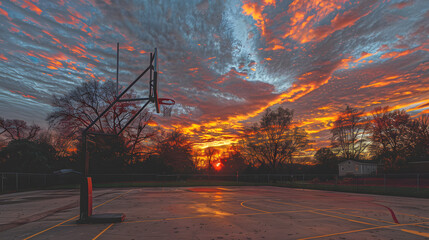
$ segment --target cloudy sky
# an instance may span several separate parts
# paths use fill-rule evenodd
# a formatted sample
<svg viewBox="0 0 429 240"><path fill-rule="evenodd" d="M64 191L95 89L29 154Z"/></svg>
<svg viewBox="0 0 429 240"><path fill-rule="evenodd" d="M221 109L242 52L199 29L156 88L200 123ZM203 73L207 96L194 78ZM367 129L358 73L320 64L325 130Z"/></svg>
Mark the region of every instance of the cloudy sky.
<svg viewBox="0 0 429 240"><path fill-rule="evenodd" d="M0 116L10 119L20 119L46 126L46 116L52 109L50 103L54 94L63 94L85 81L96 79L102 81L115 80L116 64L116 42L120 42L120 80L123 87L147 67L150 52L157 46L159 53L160 86L159 95L177 100L171 119L156 115L155 122L166 128L178 128L192 135L198 142L200 147L227 145L235 141L242 127L256 120L267 108L281 106L294 109L297 122L307 130L316 142L314 148L329 144L329 129L337 113L348 105L369 110L377 106L390 106L394 109L404 109L414 116L429 112L429 5L427 0L368 0L350 1L344 0L222 1L192 0L180 1L67 0L1 0L0 6ZM147 95L147 81L136 86L143 98Z"/></svg>

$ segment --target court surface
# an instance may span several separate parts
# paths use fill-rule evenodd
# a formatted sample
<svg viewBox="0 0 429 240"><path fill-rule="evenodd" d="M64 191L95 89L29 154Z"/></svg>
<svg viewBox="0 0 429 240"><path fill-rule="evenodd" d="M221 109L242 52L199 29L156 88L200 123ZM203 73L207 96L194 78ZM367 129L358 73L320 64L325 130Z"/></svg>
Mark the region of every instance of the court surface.
<svg viewBox="0 0 429 240"><path fill-rule="evenodd" d="M77 224L79 190L48 190L0 195L0 239L162 239L317 239L429 239L429 201L425 199L358 194L274 187L184 187L182 188L160 188L94 189L94 213L123 213L127 216L125 222L112 224Z"/></svg>

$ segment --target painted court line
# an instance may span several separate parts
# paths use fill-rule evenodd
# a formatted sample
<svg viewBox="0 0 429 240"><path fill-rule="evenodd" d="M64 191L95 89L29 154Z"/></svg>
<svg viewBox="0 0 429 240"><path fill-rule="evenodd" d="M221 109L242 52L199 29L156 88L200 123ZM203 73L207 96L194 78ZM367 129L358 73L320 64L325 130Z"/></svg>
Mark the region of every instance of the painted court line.
<svg viewBox="0 0 429 240"><path fill-rule="evenodd" d="M300 240L304 240L320 238L328 237L333 236L342 235L346 234L359 232L372 230L377 229L393 228L403 226L416 226L420 224L424 224L429 223L429 222L422 222L418 223L402 224L395 224L384 226L380 226L368 228L354 230L342 232L335 233L322 235L297 239ZM408 231L408 233L412 233L410 232Z"/></svg>
<svg viewBox="0 0 429 240"><path fill-rule="evenodd" d="M395 222L391 222L378 219L368 217L360 216L361 215L348 214L340 212L333 211L329 210L320 210L318 211L330 212L343 215L355 217L360 218L371 220L375 221L389 224L393 224Z"/></svg>
<svg viewBox="0 0 429 240"><path fill-rule="evenodd" d="M427 222L404 224L395 223L395 224L381 226L376 224L369 223L352 219L345 218L333 215L317 212L318 211L327 211L325 210L317 210L314 208L301 205L297 204L292 204L270 200L268 201L280 203L287 205L299 206L301 207L314 209L313 213L319 214L342 219L349 221L355 222L368 225L376 226L376 227L358 230L347 231L347 232L336 233L324 235L301 239L301 240L318 238L327 237L331 236L344 234L351 233L368 230L383 228L390 228L396 226L406 226L411 225L418 226L421 224L423 224ZM411 234L422 236L426 237L429 236L429 233L421 232L410 230L404 229L400 229L400 230ZM360 216L356 215L354 215L358 217ZM394 230L399 230L398 228ZM340 214L342 213L337 213Z"/></svg>
<svg viewBox="0 0 429 240"><path fill-rule="evenodd" d="M110 224L110 225L103 230L97 235L91 240L93 240L97 239L99 237L106 231L115 224L113 223Z"/></svg>
<svg viewBox="0 0 429 240"><path fill-rule="evenodd" d="M378 219L367 217L362 216L358 215L343 213L339 212L335 212L331 210L328 210L318 209L306 206L298 204L295 204L282 202L270 200L268 201L273 202L288 205L292 205L301 207L314 209L314 210L326 212L338 214L342 215L355 217L365 219L371 220L375 221L389 224L393 224L395 222L391 222ZM376 226L379 226L375 224L373 224ZM349 210L353 210L355 209L351 209ZM359 211L361 210L359 209L358 209Z"/></svg>
<svg viewBox="0 0 429 240"><path fill-rule="evenodd" d="M24 240L30 239L45 232L57 227L61 225L62 225L62 224L77 218L80 215L77 215L60 223L46 229L32 235L28 237L23 239Z"/></svg>
<svg viewBox="0 0 429 240"><path fill-rule="evenodd" d="M41 231L34 234L28 237L23 239L23 240L27 240L39 235L45 232L55 228L65 223L75 219L80 216L78 215L77 215L73 217L57 224L53 226ZM105 202L98 205L93 208L94 209L112 201L128 193L133 190L133 189L124 193Z"/></svg>
<svg viewBox="0 0 429 240"><path fill-rule="evenodd" d="M286 203L272 200L268 200L268 201L282 204L289 205L297 206L307 208L313 209L319 211L328 212L343 215L355 217L365 219L371 220L379 222L387 223L388 224L392 224L393 222L386 221L373 218L361 216L360 215L348 214L339 212L335 212L331 210L327 210L319 209L302 205L296 204ZM373 224L376 226L379 226L375 224Z"/></svg>
<svg viewBox="0 0 429 240"><path fill-rule="evenodd" d="M417 231L405 229L401 229L401 231L402 231L413 234L421 236L428 238L429 238L429 233L428 233Z"/></svg>
<svg viewBox="0 0 429 240"><path fill-rule="evenodd" d="M268 213L270 212L266 211L250 207L244 205L245 202L248 202L246 201L244 201L240 203L241 206L245 208L261 212Z"/></svg>

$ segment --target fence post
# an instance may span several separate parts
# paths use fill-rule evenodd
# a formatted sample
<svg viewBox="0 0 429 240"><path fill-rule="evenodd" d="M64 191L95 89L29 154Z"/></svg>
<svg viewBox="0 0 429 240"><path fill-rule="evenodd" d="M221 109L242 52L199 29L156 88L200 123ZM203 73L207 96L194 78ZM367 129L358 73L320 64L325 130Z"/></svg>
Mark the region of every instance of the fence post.
<svg viewBox="0 0 429 240"><path fill-rule="evenodd" d="M1 192L4 192L4 175L2 172L1 177Z"/></svg>
<svg viewBox="0 0 429 240"><path fill-rule="evenodd" d="M17 172L15 175L16 175L16 191L18 192L19 187L18 180L19 182L19 177Z"/></svg>
<svg viewBox="0 0 429 240"><path fill-rule="evenodd" d="M384 192L386 192L386 174L383 174L384 178Z"/></svg>
<svg viewBox="0 0 429 240"><path fill-rule="evenodd" d="M420 181L419 177L420 179L420 175L418 172L417 177L417 192L419 192Z"/></svg>

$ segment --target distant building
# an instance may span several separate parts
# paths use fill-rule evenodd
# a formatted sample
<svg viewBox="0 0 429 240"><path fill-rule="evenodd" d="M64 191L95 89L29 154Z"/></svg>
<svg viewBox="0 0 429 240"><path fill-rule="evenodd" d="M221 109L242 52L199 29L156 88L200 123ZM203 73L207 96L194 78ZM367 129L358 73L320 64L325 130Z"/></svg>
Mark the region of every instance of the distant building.
<svg viewBox="0 0 429 240"><path fill-rule="evenodd" d="M370 161L347 160L346 160L344 161L343 161L338 164L339 168L339 176L353 175L357 176L362 175L376 175L377 173L377 167L378 167L377 163Z"/></svg>

